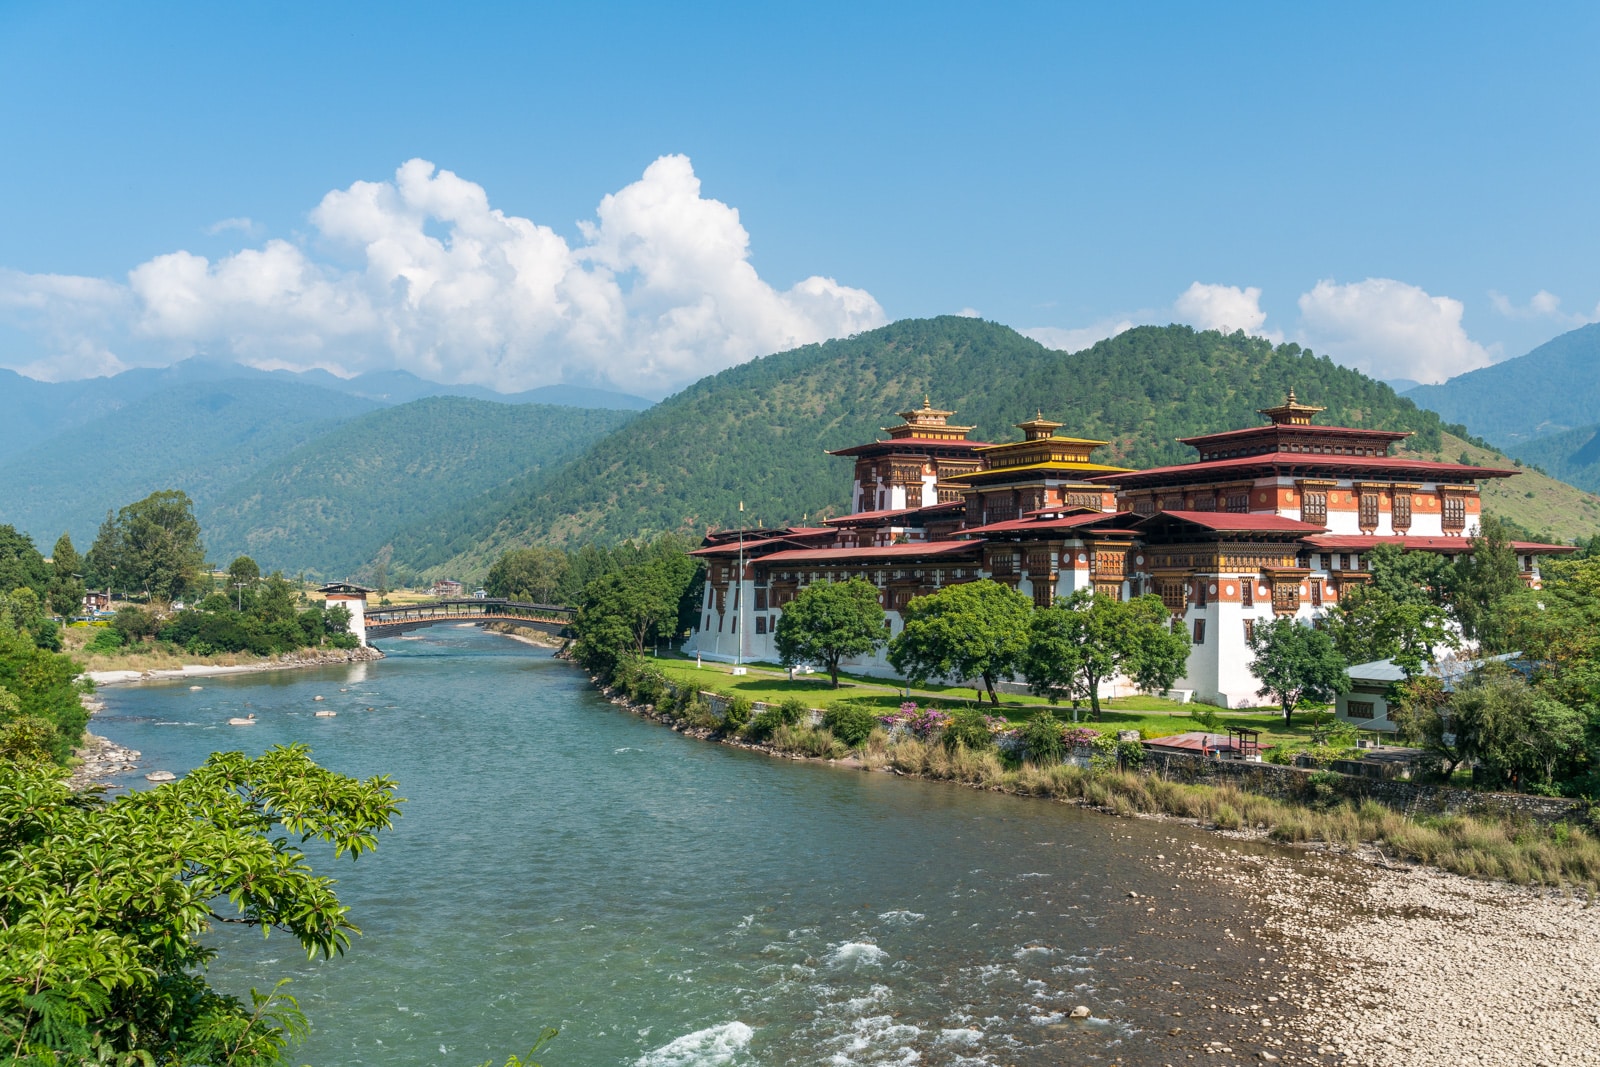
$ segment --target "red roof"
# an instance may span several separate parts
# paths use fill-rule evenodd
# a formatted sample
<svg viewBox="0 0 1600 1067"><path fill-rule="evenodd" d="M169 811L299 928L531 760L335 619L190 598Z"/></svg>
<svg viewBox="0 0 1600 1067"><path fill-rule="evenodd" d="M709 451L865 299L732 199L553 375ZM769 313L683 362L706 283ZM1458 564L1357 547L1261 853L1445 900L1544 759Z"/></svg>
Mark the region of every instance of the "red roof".
<svg viewBox="0 0 1600 1067"><path fill-rule="evenodd" d="M1181 734L1152 738L1142 742L1147 747L1165 748L1188 752L1200 753L1204 751L1234 751L1237 746L1233 739L1226 735L1211 734L1202 732L1191 732Z"/></svg>
<svg viewBox="0 0 1600 1067"><path fill-rule="evenodd" d="M1088 511L1082 513L1062 516L1058 518L1028 518L1003 521L959 531L963 534L976 535L983 534L1043 532L1072 529L1106 520L1126 520L1132 517L1131 513L1125 512L1115 513ZM1059 514L1060 509L1055 509L1055 513Z"/></svg>
<svg viewBox="0 0 1600 1067"><path fill-rule="evenodd" d="M1173 476L1218 473L1235 473L1242 469L1256 468L1269 470L1285 467L1314 467L1329 471L1355 468L1396 470L1432 474L1448 474L1467 479L1509 477L1518 474L1518 470L1470 466L1397 457L1337 456L1323 454L1276 452L1140 470L1126 473L1090 476L1089 481L1118 484L1125 487Z"/></svg>
<svg viewBox="0 0 1600 1067"><path fill-rule="evenodd" d="M972 541L937 541L872 547L812 549L799 549L783 551L762 557L761 562L767 564L778 562L839 562L847 560L877 561L930 556L957 556L968 553L976 554L982 542Z"/></svg>
<svg viewBox="0 0 1600 1067"><path fill-rule="evenodd" d="M828 527L803 528L792 528L784 535L746 540L740 543L737 538L692 550L688 554L692 556L709 556L726 555L737 556L741 550L747 555L756 549L781 544L792 544L823 537L832 538L836 536L836 531Z"/></svg>
<svg viewBox="0 0 1600 1067"><path fill-rule="evenodd" d="M1421 550L1442 553L1458 553L1472 550L1472 539L1464 536L1358 535L1328 535L1309 536L1303 540L1312 548L1331 551L1365 551L1382 544L1396 545L1407 550ZM1531 542L1511 542L1510 547L1519 554L1561 554L1577 551L1576 546L1547 544Z"/></svg>
<svg viewBox="0 0 1600 1067"><path fill-rule="evenodd" d="M1325 527L1271 513L1245 513L1178 511L1162 511L1138 520L1136 525L1143 527L1163 518L1173 519L1218 532L1251 532L1296 533L1306 536L1320 534L1326 531Z"/></svg>
<svg viewBox="0 0 1600 1067"><path fill-rule="evenodd" d="M913 508L887 509L854 513L825 520L830 526L849 525L858 522L874 522L896 517L925 513L965 509L965 501L952 501Z"/></svg>
<svg viewBox="0 0 1600 1067"><path fill-rule="evenodd" d="M1318 435L1371 440L1397 441L1413 435L1413 431L1392 431L1334 426L1279 424L1266 424L1259 426L1178 439L1181 443L1199 447L1203 443L1227 442L1262 435L1277 435L1310 437Z"/></svg>

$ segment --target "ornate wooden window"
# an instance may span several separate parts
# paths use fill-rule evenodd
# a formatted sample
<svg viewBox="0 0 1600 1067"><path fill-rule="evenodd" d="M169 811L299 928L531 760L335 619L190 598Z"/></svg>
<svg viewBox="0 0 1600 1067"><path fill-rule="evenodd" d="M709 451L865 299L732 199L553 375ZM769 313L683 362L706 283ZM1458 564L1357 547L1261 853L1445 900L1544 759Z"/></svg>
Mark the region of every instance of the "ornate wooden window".
<svg viewBox="0 0 1600 1067"><path fill-rule="evenodd" d="M1375 528L1379 522L1379 515L1380 505L1379 494L1375 491L1367 490L1361 492L1359 496L1359 512L1358 517L1359 525L1365 529Z"/></svg>
<svg viewBox="0 0 1600 1067"><path fill-rule="evenodd" d="M1187 600L1187 583L1180 579L1165 579L1160 582L1160 594L1164 605L1168 610L1176 613L1184 610Z"/></svg>
<svg viewBox="0 0 1600 1067"><path fill-rule="evenodd" d="M1310 589L1311 603L1313 607L1321 607L1323 602L1323 586L1321 581L1313 580L1310 584Z"/></svg>
<svg viewBox="0 0 1600 1067"><path fill-rule="evenodd" d="M1089 492L1073 492L1064 494L1064 506L1073 507L1082 507L1099 509L1102 503L1100 494Z"/></svg>
<svg viewBox="0 0 1600 1067"><path fill-rule="evenodd" d="M1241 603L1243 607L1254 607L1255 578L1247 576L1241 580Z"/></svg>
<svg viewBox="0 0 1600 1067"><path fill-rule="evenodd" d="M1300 583L1296 580L1290 580L1274 581L1272 589L1272 601L1274 611L1291 613L1297 611L1300 605Z"/></svg>
<svg viewBox="0 0 1600 1067"><path fill-rule="evenodd" d="M1135 514L1143 516L1149 516L1154 514L1156 509L1156 503L1153 497L1142 497L1134 502L1133 510Z"/></svg>
<svg viewBox="0 0 1600 1067"><path fill-rule="evenodd" d="M755 633L758 635L765 635L767 628L767 621L765 616L759 615L755 619Z"/></svg>
<svg viewBox="0 0 1600 1067"><path fill-rule="evenodd" d="M1032 593L1035 608L1049 607L1053 596L1053 587L1045 581L1034 582Z"/></svg>
<svg viewBox="0 0 1600 1067"><path fill-rule="evenodd" d="M989 560L989 569L991 574L998 576L1003 575L1008 576L1016 574L1016 566L1015 557L1009 552L995 554Z"/></svg>
<svg viewBox="0 0 1600 1067"><path fill-rule="evenodd" d="M1120 582L1097 581L1094 586L1094 590L1097 595L1120 601L1122 597L1122 587Z"/></svg>
<svg viewBox="0 0 1600 1067"><path fill-rule="evenodd" d="M1202 646L1205 642L1205 637L1206 619L1198 619L1194 621L1193 634L1193 644Z"/></svg>
<svg viewBox="0 0 1600 1067"><path fill-rule="evenodd" d="M1194 498L1192 510L1203 512L1211 512L1217 510L1217 501L1215 496L1206 494Z"/></svg>
<svg viewBox="0 0 1600 1067"><path fill-rule="evenodd" d="M1444 495L1442 503L1442 527L1447 530L1464 530L1466 523L1466 501L1464 497L1457 495Z"/></svg>
<svg viewBox="0 0 1600 1067"><path fill-rule="evenodd" d="M1229 494L1226 498L1225 507L1228 513L1247 513L1249 509L1249 491Z"/></svg>
<svg viewBox="0 0 1600 1067"><path fill-rule="evenodd" d="M1184 498L1180 495L1169 495L1161 498L1160 505L1161 510L1166 511L1180 511L1184 510Z"/></svg>
<svg viewBox="0 0 1600 1067"><path fill-rule="evenodd" d="M1254 619L1243 619L1243 630L1245 642L1248 643L1253 640L1254 630Z"/></svg>
<svg viewBox="0 0 1600 1067"><path fill-rule="evenodd" d="M1375 714L1375 703L1370 701L1347 701L1347 717L1354 719L1371 720Z"/></svg>
<svg viewBox="0 0 1600 1067"><path fill-rule="evenodd" d="M1391 516L1392 526L1397 530L1406 530L1412 525L1412 496L1410 492L1396 490L1393 495L1391 502Z"/></svg>
<svg viewBox="0 0 1600 1067"><path fill-rule="evenodd" d="M1327 492L1323 490L1302 491L1301 500L1301 521L1321 525L1325 525L1327 518Z"/></svg>
<svg viewBox="0 0 1600 1067"><path fill-rule="evenodd" d="M1207 583L1202 579L1195 584L1195 605L1202 608L1207 605Z"/></svg>

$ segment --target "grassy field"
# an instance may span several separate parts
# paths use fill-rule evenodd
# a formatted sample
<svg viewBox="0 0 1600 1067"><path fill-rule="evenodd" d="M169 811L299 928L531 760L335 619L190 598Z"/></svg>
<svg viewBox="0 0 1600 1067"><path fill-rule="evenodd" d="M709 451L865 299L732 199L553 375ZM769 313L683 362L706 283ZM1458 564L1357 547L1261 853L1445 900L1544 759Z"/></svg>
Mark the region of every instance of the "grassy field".
<svg viewBox="0 0 1600 1067"><path fill-rule="evenodd" d="M728 664L704 663L697 667L692 660L664 657L650 661L677 684L745 696L754 701L776 703L796 696L812 707L824 708L841 699L870 703L887 713L896 710L905 699L906 689L881 679L841 674L841 688L831 689L827 675L800 676L791 682L783 668L768 664L747 665L748 675L734 677ZM1147 738L1204 729L1190 714L1197 710L1216 711L1221 721L1220 733L1232 728L1258 729L1263 747L1283 743L1307 744L1311 740L1310 713L1300 713L1292 727L1284 728L1279 712L1266 710L1220 710L1145 694L1102 701L1103 715L1097 726L1104 729L1141 730ZM974 707L1018 725L1048 706L1059 720L1073 721L1074 710L1034 696L1005 694L998 708L976 698L973 689L935 686L912 686L909 699L923 706ZM1092 712L1085 706L1077 710L1077 718L1087 723Z"/></svg>

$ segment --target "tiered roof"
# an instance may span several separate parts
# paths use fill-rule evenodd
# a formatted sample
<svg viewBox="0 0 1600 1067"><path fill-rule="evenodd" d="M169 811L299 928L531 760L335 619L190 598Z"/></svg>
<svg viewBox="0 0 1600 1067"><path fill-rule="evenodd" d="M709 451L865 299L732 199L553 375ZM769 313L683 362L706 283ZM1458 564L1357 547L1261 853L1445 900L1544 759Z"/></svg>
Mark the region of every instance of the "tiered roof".
<svg viewBox="0 0 1600 1067"><path fill-rule="evenodd" d="M883 428L890 438L828 452L832 456L853 456L889 454L911 447L915 451L926 451L929 445L970 452L986 446L981 442L966 439L974 427L949 424L948 420L955 412L951 410L933 409L926 395L922 408L899 412L902 422L899 426Z"/></svg>

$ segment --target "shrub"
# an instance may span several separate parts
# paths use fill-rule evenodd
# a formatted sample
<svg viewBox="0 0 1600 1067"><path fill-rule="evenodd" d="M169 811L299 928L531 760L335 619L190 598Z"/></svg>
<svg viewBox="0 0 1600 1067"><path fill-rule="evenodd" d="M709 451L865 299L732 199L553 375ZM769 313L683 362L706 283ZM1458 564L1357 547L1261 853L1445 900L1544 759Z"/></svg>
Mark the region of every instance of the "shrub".
<svg viewBox="0 0 1600 1067"><path fill-rule="evenodd" d="M85 646L85 653L104 655L113 653L124 646L124 637L120 631L112 628L100 628Z"/></svg>
<svg viewBox="0 0 1600 1067"><path fill-rule="evenodd" d="M1195 705L1189 713L1190 718L1207 730L1213 732L1221 730L1223 726L1222 720L1216 709L1207 705Z"/></svg>
<svg viewBox="0 0 1600 1067"><path fill-rule="evenodd" d="M1230 804L1222 803L1216 809L1213 815L1214 823L1218 829L1227 830L1238 830L1242 825L1242 819L1238 812Z"/></svg>
<svg viewBox="0 0 1600 1067"><path fill-rule="evenodd" d="M769 706L754 716L744 730L745 735L754 741L764 741L772 737L778 729L786 726L780 707Z"/></svg>
<svg viewBox="0 0 1600 1067"><path fill-rule="evenodd" d="M953 750L960 746L972 752L980 752L991 748L993 744L988 718L977 710L965 709L956 712L945 727L943 738L945 747L949 750Z"/></svg>
<svg viewBox="0 0 1600 1067"><path fill-rule="evenodd" d="M791 697L782 701L777 707L780 719L783 724L794 725L809 721L810 708L801 698Z"/></svg>
<svg viewBox="0 0 1600 1067"><path fill-rule="evenodd" d="M1040 711L1019 730L1023 747L1029 759L1041 765L1059 762L1064 751L1063 726L1047 711Z"/></svg>
<svg viewBox="0 0 1600 1067"><path fill-rule="evenodd" d="M724 721L730 728L741 729L749 723L752 713L752 702L746 697L742 695L735 695L728 700L725 709Z"/></svg>
<svg viewBox="0 0 1600 1067"><path fill-rule="evenodd" d="M879 725L877 717L870 709L848 702L838 702L826 709L822 723L840 742L852 749L861 746Z"/></svg>
<svg viewBox="0 0 1600 1067"><path fill-rule="evenodd" d="M1116 752L1119 765L1126 768L1136 768L1143 765L1147 754L1145 748L1140 742L1130 740L1117 743Z"/></svg>
<svg viewBox="0 0 1600 1067"><path fill-rule="evenodd" d="M779 751L826 759L836 759L848 755L848 750L828 729L786 724L777 727L772 734L772 745Z"/></svg>
<svg viewBox="0 0 1600 1067"><path fill-rule="evenodd" d="M1290 745L1282 744L1264 750L1263 759L1269 763L1286 766L1293 765L1295 760L1296 752Z"/></svg>

